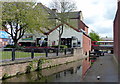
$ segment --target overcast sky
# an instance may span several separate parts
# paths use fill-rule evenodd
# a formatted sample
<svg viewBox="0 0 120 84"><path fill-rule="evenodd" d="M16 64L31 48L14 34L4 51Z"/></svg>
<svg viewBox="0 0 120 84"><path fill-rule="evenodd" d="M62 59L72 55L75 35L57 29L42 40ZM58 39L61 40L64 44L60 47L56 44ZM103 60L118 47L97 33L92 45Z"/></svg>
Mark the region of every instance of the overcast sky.
<svg viewBox="0 0 120 84"><path fill-rule="evenodd" d="M92 29L93 30L98 33L101 37L107 37L105 36L112 37L113 37L113 22L117 8L117 0L72 0L76 3L77 9L77 11L80 11L81 10L83 14L84 20L85 23L87 23L85 24L89 26L89 33ZM49 3L53 0L37 0L40 2L48 7L49 7Z"/></svg>

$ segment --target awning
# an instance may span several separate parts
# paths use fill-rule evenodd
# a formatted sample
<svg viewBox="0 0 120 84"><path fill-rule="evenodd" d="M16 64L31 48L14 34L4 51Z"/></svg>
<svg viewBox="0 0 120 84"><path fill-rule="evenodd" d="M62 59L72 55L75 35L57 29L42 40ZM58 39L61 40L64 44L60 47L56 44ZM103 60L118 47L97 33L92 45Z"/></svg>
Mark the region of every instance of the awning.
<svg viewBox="0 0 120 84"><path fill-rule="evenodd" d="M4 31L0 31L0 38L9 38L8 35L8 33Z"/></svg>

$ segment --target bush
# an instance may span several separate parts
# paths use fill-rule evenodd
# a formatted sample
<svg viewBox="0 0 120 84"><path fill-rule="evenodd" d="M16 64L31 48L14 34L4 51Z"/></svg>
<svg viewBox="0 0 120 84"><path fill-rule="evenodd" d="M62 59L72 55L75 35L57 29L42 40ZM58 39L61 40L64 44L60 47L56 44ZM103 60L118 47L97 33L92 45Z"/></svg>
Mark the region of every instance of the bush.
<svg viewBox="0 0 120 84"><path fill-rule="evenodd" d="M60 48L69 48L65 45L60 45ZM53 45L55 46L51 46L51 47L58 48L58 45Z"/></svg>
<svg viewBox="0 0 120 84"><path fill-rule="evenodd" d="M24 47L22 46L17 45L16 47L13 45L7 44L9 45L7 45L3 48L13 48L22 49Z"/></svg>
<svg viewBox="0 0 120 84"><path fill-rule="evenodd" d="M7 45L3 48L15 48L15 46L13 45Z"/></svg>

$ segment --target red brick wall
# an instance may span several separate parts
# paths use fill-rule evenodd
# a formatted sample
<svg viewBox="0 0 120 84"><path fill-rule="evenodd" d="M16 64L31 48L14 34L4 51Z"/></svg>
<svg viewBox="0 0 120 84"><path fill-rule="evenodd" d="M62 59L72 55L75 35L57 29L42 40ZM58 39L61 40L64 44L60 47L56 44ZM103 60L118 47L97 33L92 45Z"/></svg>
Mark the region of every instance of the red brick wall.
<svg viewBox="0 0 120 84"><path fill-rule="evenodd" d="M85 27L86 34L88 34L88 29L89 28Z"/></svg>
<svg viewBox="0 0 120 84"><path fill-rule="evenodd" d="M85 33L88 34L88 29L85 24L86 23L81 22L83 21L78 20L78 28L81 29L82 29L87 32Z"/></svg>
<svg viewBox="0 0 120 84"><path fill-rule="evenodd" d="M83 52L85 55L87 51L87 55L89 55L89 51L91 51L91 39L85 35L83 35Z"/></svg>
<svg viewBox="0 0 120 84"><path fill-rule="evenodd" d="M120 49L120 35L119 30L120 32L120 23L119 25L120 21L120 15L119 17L120 11L120 0L118 3L118 8L114 22L114 54L117 59L118 59L119 55L120 57L120 51L119 53Z"/></svg>

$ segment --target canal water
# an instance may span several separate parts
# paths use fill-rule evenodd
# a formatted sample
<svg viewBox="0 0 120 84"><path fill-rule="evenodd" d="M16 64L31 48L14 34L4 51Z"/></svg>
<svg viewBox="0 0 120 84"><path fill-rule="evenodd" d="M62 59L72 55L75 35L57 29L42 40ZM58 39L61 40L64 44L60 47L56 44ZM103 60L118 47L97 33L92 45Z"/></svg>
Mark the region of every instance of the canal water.
<svg viewBox="0 0 120 84"><path fill-rule="evenodd" d="M61 65L54 67L49 68L41 70L42 71L35 71L28 74L18 75L14 77L13 77L3 80L3 82L81 82L82 78L82 66L83 68L82 64L82 60L80 61L78 61L66 64Z"/></svg>

